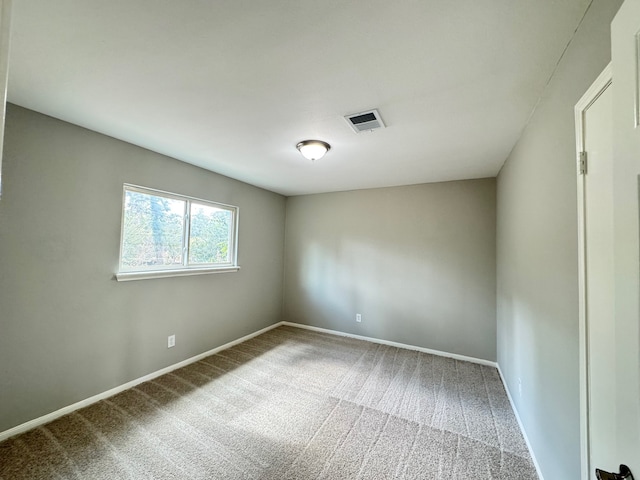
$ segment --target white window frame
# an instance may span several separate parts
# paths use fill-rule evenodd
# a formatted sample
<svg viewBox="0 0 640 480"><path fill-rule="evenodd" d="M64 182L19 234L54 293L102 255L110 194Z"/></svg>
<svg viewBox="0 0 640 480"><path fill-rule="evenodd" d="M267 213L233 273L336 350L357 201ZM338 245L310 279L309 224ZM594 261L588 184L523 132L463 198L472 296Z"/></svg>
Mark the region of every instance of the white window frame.
<svg viewBox="0 0 640 480"><path fill-rule="evenodd" d="M198 275L218 273L237 272L240 268L237 262L238 242L239 208L235 206L146 187L126 183L123 185L120 248L118 271L115 276L118 281L124 281L194 275ZM127 192L133 192L176 200L185 201L185 213L183 217L183 251L182 256L183 264L179 266L172 265L162 266L156 266L151 269L137 270L122 270L122 255L123 251L125 210ZM190 215L192 203L230 211L232 215L231 236L229 246L229 262L213 266L209 264L195 264L189 265Z"/></svg>

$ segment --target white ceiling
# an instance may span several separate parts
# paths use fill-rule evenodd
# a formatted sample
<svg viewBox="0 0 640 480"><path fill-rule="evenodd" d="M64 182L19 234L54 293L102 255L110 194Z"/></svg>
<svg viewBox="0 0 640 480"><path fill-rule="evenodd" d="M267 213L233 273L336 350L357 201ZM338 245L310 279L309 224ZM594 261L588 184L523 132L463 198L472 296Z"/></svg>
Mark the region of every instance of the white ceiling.
<svg viewBox="0 0 640 480"><path fill-rule="evenodd" d="M211 0L20 0L14 2L8 101L282 194L289 195L495 176L516 142L557 63L591 0ZM388 128L360 134L353 133L342 115L377 107ZM322 159L311 164L294 147L303 139L320 139L330 143L333 149Z"/></svg>

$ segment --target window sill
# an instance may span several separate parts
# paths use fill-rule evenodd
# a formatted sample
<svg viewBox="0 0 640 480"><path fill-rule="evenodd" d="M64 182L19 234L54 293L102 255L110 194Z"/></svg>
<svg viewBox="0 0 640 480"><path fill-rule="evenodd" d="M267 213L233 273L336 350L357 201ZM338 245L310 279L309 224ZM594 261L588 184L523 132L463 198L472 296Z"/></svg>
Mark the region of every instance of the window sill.
<svg viewBox="0 0 640 480"><path fill-rule="evenodd" d="M240 266L229 266L225 267L195 268L190 268L166 270L141 272L122 272L116 273L115 277L117 281L126 281L150 279L184 276L200 275L236 272L240 270Z"/></svg>

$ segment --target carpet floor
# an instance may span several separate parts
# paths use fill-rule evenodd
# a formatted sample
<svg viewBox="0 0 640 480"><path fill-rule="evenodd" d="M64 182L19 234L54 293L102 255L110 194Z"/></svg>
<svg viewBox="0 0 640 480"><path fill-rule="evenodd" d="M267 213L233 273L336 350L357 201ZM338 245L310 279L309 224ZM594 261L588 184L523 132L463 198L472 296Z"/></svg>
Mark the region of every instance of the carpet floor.
<svg viewBox="0 0 640 480"><path fill-rule="evenodd" d="M75 412L50 423L0 443L0 479L275 479L432 479L436 480L509 479L525 480L538 478L496 368L358 340L289 327L279 327L248 341Z"/></svg>

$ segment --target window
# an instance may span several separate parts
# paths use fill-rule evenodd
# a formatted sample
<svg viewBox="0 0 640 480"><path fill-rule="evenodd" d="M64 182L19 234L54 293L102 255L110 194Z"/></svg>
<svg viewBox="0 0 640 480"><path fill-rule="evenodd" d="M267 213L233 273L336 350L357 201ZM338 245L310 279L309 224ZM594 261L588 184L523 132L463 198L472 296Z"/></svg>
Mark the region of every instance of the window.
<svg viewBox="0 0 640 480"><path fill-rule="evenodd" d="M232 271L238 271L236 252L238 208L185 196L125 184L124 191L119 271L116 276L118 280L128 280Z"/></svg>

